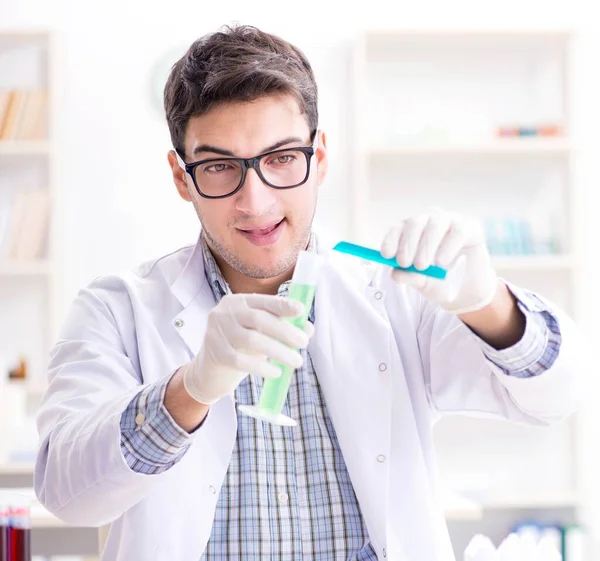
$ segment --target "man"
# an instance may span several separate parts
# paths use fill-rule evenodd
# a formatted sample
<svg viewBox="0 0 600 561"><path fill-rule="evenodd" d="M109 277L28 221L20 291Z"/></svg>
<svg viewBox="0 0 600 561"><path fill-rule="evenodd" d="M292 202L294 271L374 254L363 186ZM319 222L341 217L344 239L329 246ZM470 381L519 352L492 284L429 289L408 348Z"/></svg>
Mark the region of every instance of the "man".
<svg viewBox="0 0 600 561"><path fill-rule="evenodd" d="M179 195L194 206L203 227L198 243L143 265L129 275L100 277L78 295L50 360L50 386L38 416L41 444L35 475L36 492L44 505L63 520L79 524L111 527L102 559L123 561L365 560L440 561L454 558L436 494L431 424L447 411L544 425L567 417L576 407L580 373L578 344L571 321L551 303L497 279L479 227L469 218L438 211L424 216L400 217L382 243L381 252L403 265L452 267L461 257L466 272L454 298L446 283L415 274L365 266L351 258L334 255L312 228L318 190L328 171L326 136L318 127L317 88L309 62L297 48L256 28L239 26L198 39L174 66L165 89L166 114L174 148L167 156ZM283 412L299 422L295 428L265 423L238 413L237 404L257 404L263 379L279 375L271 359L297 368ZM303 331L284 321L300 311L285 295L300 249L322 253L326 258L307 330Z"/></svg>

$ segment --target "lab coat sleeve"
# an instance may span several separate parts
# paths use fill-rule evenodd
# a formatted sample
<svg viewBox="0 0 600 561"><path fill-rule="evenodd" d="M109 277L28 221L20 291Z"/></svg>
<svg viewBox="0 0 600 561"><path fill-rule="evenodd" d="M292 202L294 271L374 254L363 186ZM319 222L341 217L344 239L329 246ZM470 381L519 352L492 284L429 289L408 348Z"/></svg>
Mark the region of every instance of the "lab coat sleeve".
<svg viewBox="0 0 600 561"><path fill-rule="evenodd" d="M163 380L145 388L133 398L121 417L121 449L128 466L135 472L155 475L166 471L179 461L186 453L193 439L192 435L181 428L174 420L164 405L164 399L168 383L172 376L168 376Z"/></svg>
<svg viewBox="0 0 600 561"><path fill-rule="evenodd" d="M505 364L499 365L497 357L491 357L471 330L455 316L445 311L435 304L421 299L421 314L417 332L417 336L426 387L431 405L437 414L455 413L510 420L532 424L547 425L564 419L574 412L580 405L583 393L585 372L591 363L584 339L566 313L536 293L530 304L530 313L549 314L554 322L554 340L559 342L547 367L535 376L510 375Z"/></svg>
<svg viewBox="0 0 600 561"><path fill-rule="evenodd" d="M130 469L121 450L121 421L123 413L134 397L144 389L139 372L125 348L121 332L125 327L119 324L106 303L105 293L111 290L111 297L125 308L130 305L126 292L106 283L98 288L92 286L81 291L73 304L58 341L51 353L48 372L49 386L38 413L37 422L40 435L40 445L34 473L34 487L40 502L51 512L64 521L78 525L100 526L111 522L147 495L159 482L161 476L142 475Z"/></svg>
<svg viewBox="0 0 600 561"><path fill-rule="evenodd" d="M560 350L561 340L561 335L557 320L554 316L537 298L535 294L517 288L507 283L507 284L525 318L525 329L522 338L512 346L504 349L496 349L475 334L474 335L487 358L500 368L508 375L523 378L540 375L553 365Z"/></svg>

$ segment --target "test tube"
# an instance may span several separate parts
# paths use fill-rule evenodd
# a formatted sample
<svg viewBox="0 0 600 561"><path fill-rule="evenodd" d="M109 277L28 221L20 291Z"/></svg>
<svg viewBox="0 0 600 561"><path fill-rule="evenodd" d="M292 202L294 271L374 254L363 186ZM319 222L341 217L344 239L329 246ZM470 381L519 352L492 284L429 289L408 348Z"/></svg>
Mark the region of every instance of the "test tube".
<svg viewBox="0 0 600 561"><path fill-rule="evenodd" d="M297 426L296 421L288 416L283 414L282 411L295 369L275 361L272 362L281 368L281 375L276 378L265 379L258 405L245 405L238 407L241 412L251 417L284 426ZM302 315L284 319L299 328L304 329L311 309L315 294L318 277L324 257L312 252L300 251L288 292L288 297L303 304L304 308Z"/></svg>
<svg viewBox="0 0 600 561"><path fill-rule="evenodd" d="M0 561L8 561L9 549L9 506L7 501L0 495Z"/></svg>
<svg viewBox="0 0 600 561"><path fill-rule="evenodd" d="M24 497L16 496L11 499L9 514L9 552L8 561L31 561L31 526L29 501Z"/></svg>

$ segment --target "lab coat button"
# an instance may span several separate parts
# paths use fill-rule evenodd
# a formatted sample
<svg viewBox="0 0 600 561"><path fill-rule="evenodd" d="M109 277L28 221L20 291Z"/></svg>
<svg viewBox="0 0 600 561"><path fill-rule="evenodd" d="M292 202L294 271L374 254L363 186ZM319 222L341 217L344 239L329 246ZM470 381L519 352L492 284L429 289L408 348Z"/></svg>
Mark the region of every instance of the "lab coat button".
<svg viewBox="0 0 600 561"><path fill-rule="evenodd" d="M382 550L383 556L384 558L387 557L387 553L385 548L383 548L383 552Z"/></svg>
<svg viewBox="0 0 600 561"><path fill-rule="evenodd" d="M283 505L287 504L289 499L289 497L287 493L283 492L279 494L278 499L280 504Z"/></svg>
<svg viewBox="0 0 600 561"><path fill-rule="evenodd" d="M140 413L136 415L135 420L136 425L140 426L143 425L146 419L145 415L142 413Z"/></svg>
<svg viewBox="0 0 600 561"><path fill-rule="evenodd" d="M377 460L380 464L381 463L385 462L386 458L385 455L381 455L381 454L377 456Z"/></svg>
<svg viewBox="0 0 600 561"><path fill-rule="evenodd" d="M174 323L175 327L180 328L184 326L184 322L182 319L178 318L174 320Z"/></svg>
<svg viewBox="0 0 600 561"><path fill-rule="evenodd" d="M385 363L381 363L379 366L379 370L382 372L386 371L387 369L387 365Z"/></svg>
<svg viewBox="0 0 600 561"><path fill-rule="evenodd" d="M374 295L375 299L379 300L381 299L383 295L381 291L377 291Z"/></svg>
<svg viewBox="0 0 600 561"><path fill-rule="evenodd" d="M209 489L212 494L216 494L216 488L210 484Z"/></svg>

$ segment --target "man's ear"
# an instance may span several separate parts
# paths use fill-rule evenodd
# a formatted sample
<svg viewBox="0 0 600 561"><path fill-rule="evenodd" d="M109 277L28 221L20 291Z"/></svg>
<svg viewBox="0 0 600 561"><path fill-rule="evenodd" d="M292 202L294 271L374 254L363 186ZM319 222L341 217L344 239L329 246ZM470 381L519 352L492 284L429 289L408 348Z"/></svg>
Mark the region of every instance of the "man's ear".
<svg viewBox="0 0 600 561"><path fill-rule="evenodd" d="M168 161L171 168L174 183L181 198L188 202L191 202L191 197L188 182L189 176L180 166L176 152L172 150L168 152Z"/></svg>
<svg viewBox="0 0 600 561"><path fill-rule="evenodd" d="M318 144L316 148L315 155L317 163L317 185L321 185L324 181L326 177L328 169L328 163L329 163L327 151L326 140L326 136L324 132L319 130L317 131L318 139Z"/></svg>

